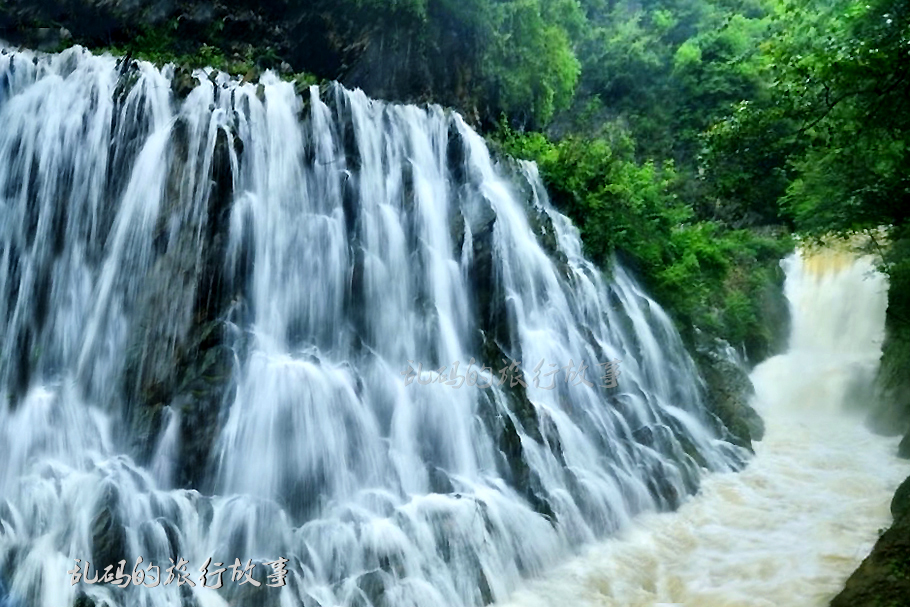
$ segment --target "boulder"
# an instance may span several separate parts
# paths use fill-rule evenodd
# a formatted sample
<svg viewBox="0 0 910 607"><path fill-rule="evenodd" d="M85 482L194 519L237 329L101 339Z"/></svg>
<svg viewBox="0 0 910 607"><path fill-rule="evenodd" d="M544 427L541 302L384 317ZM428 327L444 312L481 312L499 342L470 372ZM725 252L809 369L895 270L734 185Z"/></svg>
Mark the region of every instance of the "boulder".
<svg viewBox="0 0 910 607"><path fill-rule="evenodd" d="M729 433L731 442L752 450L752 441L762 440L764 433L764 422L751 405L750 400L754 393L754 388L746 368L724 354L726 344L719 342L697 348L695 358L699 371L705 382L705 402L707 409L717 417Z"/></svg>
<svg viewBox="0 0 910 607"><path fill-rule="evenodd" d="M891 506L892 512L895 517L894 524L881 535L872 552L849 578L843 591L832 600L831 607L905 607L910 604L910 477L899 487Z"/></svg>

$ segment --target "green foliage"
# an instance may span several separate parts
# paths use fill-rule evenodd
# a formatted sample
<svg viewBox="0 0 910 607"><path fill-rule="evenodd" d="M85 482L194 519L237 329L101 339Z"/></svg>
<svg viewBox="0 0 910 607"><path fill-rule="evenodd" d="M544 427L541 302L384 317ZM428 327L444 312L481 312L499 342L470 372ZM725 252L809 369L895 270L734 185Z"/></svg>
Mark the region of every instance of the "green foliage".
<svg viewBox="0 0 910 607"><path fill-rule="evenodd" d="M774 34L765 45L768 58L764 74L770 85L769 95L743 108L716 128L710 146L708 164L723 191L736 196L756 174L775 182L771 191L781 199L784 213L791 217L799 230L810 234L845 233L905 223L908 212L910 150L906 141L910 122L910 71L907 55L910 44L910 4L893 0L837 0L823 5L809 4L803 0L782 0L774 22ZM746 151L731 163L723 158Z"/></svg>
<svg viewBox="0 0 910 607"><path fill-rule="evenodd" d="M806 140L806 153L793 161L797 176L783 201L794 214L799 226L811 232L860 230L886 224L902 224L906 219L910 183L907 135L910 124L910 70L906 59L910 40L910 7L906 3L881 0L872 3L841 0L821 14L811 14L799 5L787 3L785 17L790 28L801 27L811 33L804 37L782 33L776 41L781 87L786 94L787 110L803 119L796 136ZM783 55L791 49L802 51L798 58Z"/></svg>
<svg viewBox="0 0 910 607"><path fill-rule="evenodd" d="M428 15L428 4L427 0L354 0L350 3L357 9L410 17L422 20L426 19Z"/></svg>
<svg viewBox="0 0 910 607"><path fill-rule="evenodd" d="M768 20L762 7L742 3L708 3L692 0L671 3L619 1L607 8L590 0L586 3L589 26L580 41L578 53L582 66L579 95L575 103L585 105L593 95L610 108L611 118L627 126L638 144L640 157L673 158L679 166L693 167L701 133L715 120L724 115L730 105L754 97L760 87L758 43L765 34ZM573 129L586 133L593 125L578 111Z"/></svg>
<svg viewBox="0 0 910 607"><path fill-rule="evenodd" d="M228 56L219 42L221 29L220 24L212 24L204 34L196 38L184 36L177 20L170 20L160 25L152 27L141 27L136 35L127 42L119 45L112 45L101 49L116 55L131 57L148 61L158 65L172 64L188 72L198 68L211 68L236 76L255 78L263 69L275 69L281 62L274 49L267 46L259 48L248 45L245 53ZM316 77L305 72L281 74L294 82L300 87L319 82Z"/></svg>
<svg viewBox="0 0 910 607"><path fill-rule="evenodd" d="M696 326L713 334L722 335L734 343L744 344L753 352L767 352L772 337L765 309L766 292L779 288L780 276L778 261L792 249L792 240L776 233L761 236L750 230L732 230L716 222L699 220L693 208L675 193L682 178L671 163L636 162L633 141L623 132L607 132L596 138L568 137L554 144L538 133L522 134L503 126L495 138L499 146L508 154L537 161L554 201L580 228L587 256L603 266L618 254L641 275L657 299L671 311L686 333Z"/></svg>
<svg viewBox="0 0 910 607"><path fill-rule="evenodd" d="M516 118L523 124L546 124L556 111L567 107L572 98L580 67L570 45L567 32L558 24L551 24L545 20L540 0L516 0L495 5L493 12L497 34L484 57L483 66L484 79L496 108Z"/></svg>
<svg viewBox="0 0 910 607"><path fill-rule="evenodd" d="M683 73L694 69L701 65L703 57L701 48L697 41L690 39L681 45L674 54L673 65L674 72L678 72Z"/></svg>
<svg viewBox="0 0 910 607"><path fill-rule="evenodd" d="M200 41L181 39L178 20L170 20L159 26L153 27L142 27L134 37L124 44L111 46L105 49L115 55L128 55L160 65L169 63L195 68L211 67L231 73L239 73L237 65L228 61L218 47Z"/></svg>
<svg viewBox="0 0 910 607"><path fill-rule="evenodd" d="M512 155L536 160L556 203L574 220L581 230L587 254L598 263L606 264L616 250L635 251L638 262L652 270L662 265L660 240L668 235L674 211L663 207L672 196L669 190L675 175L671 165L659 167L653 163L637 164L629 159L632 143L626 136L610 142L606 138L588 139L569 137L557 143L548 142L541 134L522 135L504 127L500 136L504 150ZM676 206L677 219L682 219L685 210Z"/></svg>
<svg viewBox="0 0 910 607"><path fill-rule="evenodd" d="M780 209L778 201L784 195L792 177L792 169L786 160L797 152L799 144L790 136L794 128L794 120L777 112L762 113L754 111L754 102L742 102L728 116L712 125L703 136L704 146L700 160L705 182L719 214L725 218L739 218L762 224L785 222L792 225L790 215Z"/></svg>
<svg viewBox="0 0 910 607"><path fill-rule="evenodd" d="M906 426L910 417L909 387L906 370L910 355L910 237L907 220L910 209L910 61L910 4L903 0L830 0L824 3L801 0L779 0L770 25L770 34L764 42L760 74L767 91L742 105L711 129L702 162L711 191L729 208L770 219L775 215L789 220L798 232L815 240L861 233L869 234L890 281L886 336L878 379L881 394L869 420L875 427L889 431Z"/></svg>

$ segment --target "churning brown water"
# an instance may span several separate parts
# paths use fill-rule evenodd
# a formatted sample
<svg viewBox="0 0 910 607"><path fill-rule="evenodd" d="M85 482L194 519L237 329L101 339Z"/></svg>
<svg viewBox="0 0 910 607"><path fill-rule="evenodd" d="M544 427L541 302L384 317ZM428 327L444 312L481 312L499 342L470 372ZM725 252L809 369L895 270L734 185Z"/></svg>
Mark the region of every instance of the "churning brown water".
<svg viewBox="0 0 910 607"><path fill-rule="evenodd" d="M751 375L756 388L755 405L767 424L766 438L756 445L756 457L744 472L713 475L705 480L699 493L676 512L643 516L619 537L597 545L515 594L508 606L539 607L562 605L639 607L676 604L694 607L820 607L827 604L873 546L880 529L890 525L889 503L894 489L910 471L910 464L895 457L896 441L871 434L853 409L861 408L880 355L888 285L867 260L853 260L837 252L793 257L785 262L793 323L788 352L761 363Z"/></svg>

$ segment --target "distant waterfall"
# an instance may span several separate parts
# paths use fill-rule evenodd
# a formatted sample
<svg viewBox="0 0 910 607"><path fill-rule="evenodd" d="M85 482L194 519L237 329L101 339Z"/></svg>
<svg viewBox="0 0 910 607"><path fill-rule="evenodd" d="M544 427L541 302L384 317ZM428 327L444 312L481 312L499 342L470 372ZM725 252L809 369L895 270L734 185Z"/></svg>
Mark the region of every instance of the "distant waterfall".
<svg viewBox="0 0 910 607"><path fill-rule="evenodd" d="M702 472L740 469L747 454L723 439L727 431L703 408L701 382L668 317L618 265L605 277L583 257L578 231L550 205L534 165L493 160L483 140L456 114L440 109L384 104L338 86L301 91L267 73L257 85L197 71L197 84L182 100L173 93L171 70L89 54L77 47L55 56L6 51L0 54L0 606L168 605L399 606L478 605L505 598L521 577L541 574L584 543L612 534L641 511L672 508L697 489ZM194 585L74 584L68 571L90 564L88 578L123 560L128 576L140 557L163 570L183 558ZM225 579L222 589L202 589L200 566L251 562L259 587ZM284 586L266 587L278 558L287 559Z"/></svg>

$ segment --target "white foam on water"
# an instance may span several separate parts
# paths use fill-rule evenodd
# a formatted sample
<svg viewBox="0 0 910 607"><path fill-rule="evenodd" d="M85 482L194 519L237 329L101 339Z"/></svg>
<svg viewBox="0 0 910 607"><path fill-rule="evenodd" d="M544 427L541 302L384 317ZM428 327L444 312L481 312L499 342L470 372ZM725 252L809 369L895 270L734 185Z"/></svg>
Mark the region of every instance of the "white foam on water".
<svg viewBox="0 0 910 607"><path fill-rule="evenodd" d="M792 333L788 351L757 366L751 375L756 388L755 406L766 422L765 440L756 443L756 456L741 473L712 475L703 482L700 491L676 512L642 516L617 537L593 546L582 555L517 592L503 607L587 606L646 607L671 603L691 607L822 607L827 605L872 547L880 530L890 524L889 506L894 489L910 472L910 462L896 458L897 440L874 435L863 426L862 412L881 352L888 284L868 260L824 252L813 255L797 255L785 261L786 289L792 312Z"/></svg>

